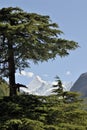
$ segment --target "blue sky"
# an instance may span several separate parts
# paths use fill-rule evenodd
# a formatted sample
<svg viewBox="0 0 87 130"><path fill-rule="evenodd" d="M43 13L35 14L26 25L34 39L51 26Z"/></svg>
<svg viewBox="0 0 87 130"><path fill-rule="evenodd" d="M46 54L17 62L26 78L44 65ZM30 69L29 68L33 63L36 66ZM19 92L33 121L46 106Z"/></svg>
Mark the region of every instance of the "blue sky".
<svg viewBox="0 0 87 130"><path fill-rule="evenodd" d="M38 13L44 15L49 15L52 21L57 23L58 24L60 28L64 33L65 34L60 37L70 40L73 40L77 42L78 42L80 47L73 51L70 51L70 55L68 57L60 58L59 56L54 60L49 60L48 62L40 63L37 65L33 65L35 64L31 63L31 68L25 69L22 73L22 75L16 74L16 81L24 84L28 84L34 75L39 75L42 79L50 82L56 79L54 78L57 74L63 81L70 82L74 82L80 75L81 74L87 72L87 0L65 0L67 1L61 0L18 0L3 0L1 1L0 2L0 8L12 6L13 7L17 6L23 9L24 11Z"/></svg>

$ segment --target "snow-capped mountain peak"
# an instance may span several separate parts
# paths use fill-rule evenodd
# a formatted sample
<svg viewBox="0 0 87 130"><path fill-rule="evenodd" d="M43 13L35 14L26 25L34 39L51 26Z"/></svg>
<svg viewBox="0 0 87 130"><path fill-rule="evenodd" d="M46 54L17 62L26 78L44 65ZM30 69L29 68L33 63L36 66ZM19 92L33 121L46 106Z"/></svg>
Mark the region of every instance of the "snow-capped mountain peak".
<svg viewBox="0 0 87 130"><path fill-rule="evenodd" d="M48 95L46 94L47 90L49 90L51 86L52 88L52 84L50 84L43 80L38 76L35 76L31 82L29 83L28 87L30 91L32 94L43 95Z"/></svg>
<svg viewBox="0 0 87 130"><path fill-rule="evenodd" d="M26 86L29 88L25 89L27 88L21 88L23 92L24 90L25 94L26 92L30 94L39 95L48 95L52 94L53 86L54 82L50 83L41 79L41 77L37 76L35 76L31 82ZM66 85L64 83L64 90L67 91ZM68 84L68 86L69 86L69 85Z"/></svg>
<svg viewBox="0 0 87 130"><path fill-rule="evenodd" d="M51 92L52 88L53 88L51 83L48 83L48 82L41 79L41 77L37 76L35 76L31 82L26 86L29 88L21 88L22 91L26 93L26 92L30 94L39 95L47 95L51 94Z"/></svg>

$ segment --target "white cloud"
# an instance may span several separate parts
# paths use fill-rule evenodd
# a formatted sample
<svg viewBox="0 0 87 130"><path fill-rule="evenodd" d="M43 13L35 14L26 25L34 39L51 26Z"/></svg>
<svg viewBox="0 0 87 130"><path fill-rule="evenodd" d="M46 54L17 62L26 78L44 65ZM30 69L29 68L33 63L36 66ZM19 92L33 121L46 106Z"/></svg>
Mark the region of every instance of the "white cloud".
<svg viewBox="0 0 87 130"><path fill-rule="evenodd" d="M31 77L35 76L34 75L34 73L32 72L28 72L28 76Z"/></svg>
<svg viewBox="0 0 87 130"><path fill-rule="evenodd" d="M21 75L26 76L28 74L24 71L21 71Z"/></svg>
<svg viewBox="0 0 87 130"><path fill-rule="evenodd" d="M71 73L72 72L68 71L66 73L67 76L71 75Z"/></svg>
<svg viewBox="0 0 87 130"><path fill-rule="evenodd" d="M34 75L34 73L32 72L21 71L21 75L26 76L32 78Z"/></svg>

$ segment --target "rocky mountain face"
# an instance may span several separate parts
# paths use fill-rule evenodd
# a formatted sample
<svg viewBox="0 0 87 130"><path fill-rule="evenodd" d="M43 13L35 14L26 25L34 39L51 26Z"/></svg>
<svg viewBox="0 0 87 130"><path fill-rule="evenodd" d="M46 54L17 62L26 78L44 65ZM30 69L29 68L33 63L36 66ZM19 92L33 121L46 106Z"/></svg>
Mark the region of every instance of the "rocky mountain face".
<svg viewBox="0 0 87 130"><path fill-rule="evenodd" d="M79 92L81 95L81 97L87 97L87 72L80 75L80 76L73 85L71 89L70 90L70 91Z"/></svg>

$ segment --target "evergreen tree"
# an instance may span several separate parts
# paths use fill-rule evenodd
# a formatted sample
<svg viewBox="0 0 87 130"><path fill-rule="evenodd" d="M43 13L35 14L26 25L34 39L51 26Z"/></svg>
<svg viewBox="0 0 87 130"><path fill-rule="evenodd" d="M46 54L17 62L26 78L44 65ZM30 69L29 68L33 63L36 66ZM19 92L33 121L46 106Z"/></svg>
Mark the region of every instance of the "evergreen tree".
<svg viewBox="0 0 87 130"><path fill-rule="evenodd" d="M57 84L52 86L56 89L53 89L53 92L57 94L57 96L64 98L63 97L63 92L64 94L63 90L63 86L62 82L58 76L56 76L56 80Z"/></svg>
<svg viewBox="0 0 87 130"><path fill-rule="evenodd" d="M56 78L56 84L52 86L55 88L53 89L52 93L56 94L59 99L63 99L63 102L67 103L71 103L81 101L80 94L75 92L65 91L64 92L63 84L61 80L58 76L54 77Z"/></svg>
<svg viewBox="0 0 87 130"><path fill-rule="evenodd" d="M26 95L21 95L19 96L9 97L5 97L2 99L0 99L0 130L26 130L24 129L29 130L86 130L87 128L87 109L86 104L85 104L81 101L78 98L78 101L68 102L63 102L63 100L57 98L58 96L56 95L44 96ZM55 99L54 97L55 96Z"/></svg>
<svg viewBox="0 0 87 130"><path fill-rule="evenodd" d="M15 73L18 68L20 71L26 67L29 67L29 60L31 60L35 63L46 61L49 59L54 58L58 55L60 56L64 56L69 54L68 50L72 50L77 48L78 46L78 44L76 42L63 39L62 39L59 37L62 32L63 31L60 31L57 24L56 23L52 23L49 16L44 16L39 14L33 13L29 13L25 12L21 9L17 7L7 7L9 8L4 8L0 9L0 75L4 77L8 77L9 78L10 96L18 94L16 93L17 89L15 86Z"/></svg>

